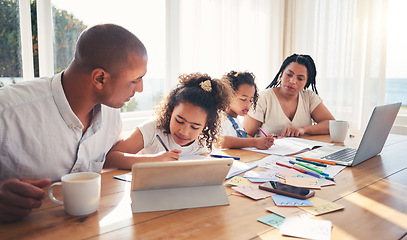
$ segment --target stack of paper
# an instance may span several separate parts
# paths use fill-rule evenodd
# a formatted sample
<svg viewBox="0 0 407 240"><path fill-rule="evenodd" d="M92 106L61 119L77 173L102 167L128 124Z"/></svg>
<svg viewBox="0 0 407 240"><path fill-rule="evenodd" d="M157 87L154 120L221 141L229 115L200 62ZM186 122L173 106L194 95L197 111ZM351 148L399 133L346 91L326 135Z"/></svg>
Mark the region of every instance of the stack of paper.
<svg viewBox="0 0 407 240"><path fill-rule="evenodd" d="M234 159L233 164L226 177L226 180L238 175L245 172L250 170L258 166L254 163L246 163L239 161L235 160Z"/></svg>
<svg viewBox="0 0 407 240"><path fill-rule="evenodd" d="M244 148L242 149L259 152L267 154L272 154L285 156L288 155L296 154L301 152L310 150L316 147L322 146L333 145L332 143L328 143L317 141L309 140L301 138L290 137L286 137L286 138L275 139L274 141L274 145L270 147L270 148L266 150L262 150L255 148Z"/></svg>

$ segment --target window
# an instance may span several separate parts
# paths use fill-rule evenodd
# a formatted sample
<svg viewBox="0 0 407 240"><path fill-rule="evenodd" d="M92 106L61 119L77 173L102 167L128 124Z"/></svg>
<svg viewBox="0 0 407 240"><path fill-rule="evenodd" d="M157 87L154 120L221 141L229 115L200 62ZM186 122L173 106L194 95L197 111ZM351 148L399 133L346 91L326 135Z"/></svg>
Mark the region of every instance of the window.
<svg viewBox="0 0 407 240"><path fill-rule="evenodd" d="M386 103L402 102L402 106L392 129L392 133L403 134L407 134L407 69L406 65L407 47L405 40L407 37L407 33L400 28L400 24L407 21L407 16L404 11L407 7L407 2L403 0L390 0L388 8L387 48L386 83Z"/></svg>
<svg viewBox="0 0 407 240"><path fill-rule="evenodd" d="M53 12L54 28L54 52L55 60L54 67L55 73L59 72L67 67L74 54L76 40L82 30L93 25L103 23L112 23L120 25L126 28L135 34L146 46L149 56L148 71L144 79L144 89L142 95L136 94L130 102L126 103L122 110L124 112L151 110L159 103L165 90L165 0L159 0L148 1L138 0L122 0L112 1L90 0L86 1L80 0L51 0Z"/></svg>
<svg viewBox="0 0 407 240"><path fill-rule="evenodd" d="M407 22L407 16L404 11L407 7L407 2L403 0L389 0L388 28L387 51L386 87L386 103L403 102L401 113L407 114L407 68L406 64L407 46L405 43L407 36L407 32L400 28L400 24L403 22Z"/></svg>
<svg viewBox="0 0 407 240"><path fill-rule="evenodd" d="M22 80L22 68L21 53L20 30L20 25L19 8L18 1L14 0L1 0L0 3L0 87Z"/></svg>

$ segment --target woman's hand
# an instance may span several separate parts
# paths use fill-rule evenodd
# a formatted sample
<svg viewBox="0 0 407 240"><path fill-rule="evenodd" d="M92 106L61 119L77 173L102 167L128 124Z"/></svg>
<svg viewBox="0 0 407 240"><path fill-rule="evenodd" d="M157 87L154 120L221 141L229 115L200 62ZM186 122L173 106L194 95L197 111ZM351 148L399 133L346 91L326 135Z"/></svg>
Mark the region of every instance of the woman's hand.
<svg viewBox="0 0 407 240"><path fill-rule="evenodd" d="M289 127L288 127L284 129L281 135L283 137L297 137L303 135L304 135L305 132L303 128Z"/></svg>

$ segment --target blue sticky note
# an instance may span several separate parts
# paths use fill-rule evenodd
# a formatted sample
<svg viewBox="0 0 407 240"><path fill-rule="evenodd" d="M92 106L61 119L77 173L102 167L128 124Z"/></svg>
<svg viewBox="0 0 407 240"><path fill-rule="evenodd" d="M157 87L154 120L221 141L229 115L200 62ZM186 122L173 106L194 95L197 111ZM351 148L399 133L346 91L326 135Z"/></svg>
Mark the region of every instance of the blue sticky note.
<svg viewBox="0 0 407 240"><path fill-rule="evenodd" d="M279 229L283 222L284 222L285 218L281 216L274 213L271 214L257 219L258 221L266 224Z"/></svg>
<svg viewBox="0 0 407 240"><path fill-rule="evenodd" d="M302 200L304 199L299 199L286 196L277 194L272 196L271 196L274 202L277 206L313 206L313 203L308 199Z"/></svg>

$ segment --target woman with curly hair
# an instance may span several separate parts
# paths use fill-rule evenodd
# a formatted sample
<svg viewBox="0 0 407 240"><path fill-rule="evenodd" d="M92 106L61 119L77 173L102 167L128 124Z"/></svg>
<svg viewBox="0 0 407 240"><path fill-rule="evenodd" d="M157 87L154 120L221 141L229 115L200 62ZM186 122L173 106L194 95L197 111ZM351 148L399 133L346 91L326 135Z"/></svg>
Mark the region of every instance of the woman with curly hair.
<svg viewBox="0 0 407 240"><path fill-rule="evenodd" d="M234 96L232 101L225 113L221 124L222 130L221 137L219 143L219 148L232 148L255 147L259 149L266 149L270 148L274 141L274 136L272 135L266 137L262 136L254 138L247 134L247 133L240 122L237 116L245 116L252 105L255 110L257 104L258 94L258 90L255 81L255 77L253 73L249 72L241 72L231 71L222 77L222 81L229 83L234 91Z"/></svg>
<svg viewBox="0 0 407 240"><path fill-rule="evenodd" d="M119 141L117 145L113 147L107 156L105 167L107 167L111 164L116 167L128 169L136 162L167 161L178 160L180 156L204 154L208 153L212 148L212 143L217 140L220 124L220 116L221 112L226 110L230 103L232 92L231 86L217 79L213 79L206 74L196 73L179 76L179 83L160 104L155 111L156 119L146 122L138 126L129 138Z"/></svg>

